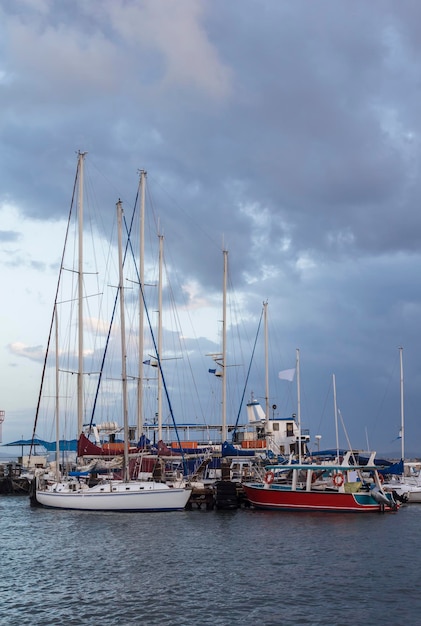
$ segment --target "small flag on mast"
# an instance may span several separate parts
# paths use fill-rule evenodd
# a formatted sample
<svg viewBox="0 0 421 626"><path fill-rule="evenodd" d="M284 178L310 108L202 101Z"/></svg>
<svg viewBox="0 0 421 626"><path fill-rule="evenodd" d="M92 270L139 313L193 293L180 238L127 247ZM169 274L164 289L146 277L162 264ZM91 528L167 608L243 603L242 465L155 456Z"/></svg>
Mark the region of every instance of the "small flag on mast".
<svg viewBox="0 0 421 626"><path fill-rule="evenodd" d="M280 371L278 375L279 379L284 380L291 382L294 380L295 372L295 368L291 368L293 369L289 369Z"/></svg>

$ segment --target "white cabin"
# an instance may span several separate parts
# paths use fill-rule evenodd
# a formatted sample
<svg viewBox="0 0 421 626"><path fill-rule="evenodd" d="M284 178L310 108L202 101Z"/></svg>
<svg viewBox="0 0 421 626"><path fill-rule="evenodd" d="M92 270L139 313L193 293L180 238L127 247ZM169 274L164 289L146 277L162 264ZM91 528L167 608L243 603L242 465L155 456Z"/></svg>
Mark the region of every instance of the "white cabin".
<svg viewBox="0 0 421 626"><path fill-rule="evenodd" d="M297 423L295 414L288 418L280 417L273 415L267 417L260 403L256 400L252 399L247 405L248 424L251 430L236 433L236 443L241 445L243 449L264 450L270 450L276 455L280 454L286 456L295 455L299 455L299 443L301 440L301 451L302 455L308 454L307 447L310 440L310 435L308 430L300 429Z"/></svg>

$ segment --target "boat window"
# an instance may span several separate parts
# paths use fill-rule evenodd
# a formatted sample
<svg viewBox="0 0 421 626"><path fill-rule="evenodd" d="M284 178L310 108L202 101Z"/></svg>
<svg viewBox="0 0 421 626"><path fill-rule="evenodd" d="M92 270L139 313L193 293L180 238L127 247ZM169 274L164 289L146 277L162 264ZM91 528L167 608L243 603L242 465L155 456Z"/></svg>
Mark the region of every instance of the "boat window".
<svg viewBox="0 0 421 626"><path fill-rule="evenodd" d="M277 422L273 423L272 427L273 431L279 431L279 423L275 423Z"/></svg>
<svg viewBox="0 0 421 626"><path fill-rule="evenodd" d="M293 436L293 424L291 423L287 423L286 426L286 432L287 436Z"/></svg>

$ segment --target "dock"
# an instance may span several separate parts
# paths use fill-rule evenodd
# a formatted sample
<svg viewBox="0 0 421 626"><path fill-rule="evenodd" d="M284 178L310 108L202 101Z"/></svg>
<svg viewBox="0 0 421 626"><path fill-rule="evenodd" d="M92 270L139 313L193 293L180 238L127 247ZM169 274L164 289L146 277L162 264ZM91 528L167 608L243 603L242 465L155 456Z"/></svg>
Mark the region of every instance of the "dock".
<svg viewBox="0 0 421 626"><path fill-rule="evenodd" d="M22 466L13 462L0 464L0 495L28 495L31 483L30 479L22 473Z"/></svg>
<svg viewBox="0 0 421 626"><path fill-rule="evenodd" d="M199 509L203 508L209 511L214 509L223 510L231 510L241 508L248 508L249 504L241 483L225 480L220 480L211 485L202 487L193 487L191 496L186 506L186 510L191 510L195 508Z"/></svg>

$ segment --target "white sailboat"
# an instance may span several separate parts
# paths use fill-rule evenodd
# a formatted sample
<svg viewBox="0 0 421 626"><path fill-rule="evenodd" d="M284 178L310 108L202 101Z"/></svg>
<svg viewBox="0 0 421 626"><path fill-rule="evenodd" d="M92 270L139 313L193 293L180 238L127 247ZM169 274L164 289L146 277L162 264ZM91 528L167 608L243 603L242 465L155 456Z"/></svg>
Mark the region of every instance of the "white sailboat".
<svg viewBox="0 0 421 626"><path fill-rule="evenodd" d="M50 480L42 474L36 477L31 495L31 504L48 507L77 510L100 511L163 511L184 510L191 494L191 489L184 486L172 486L152 480L132 480L129 475L129 438L125 333L122 239L122 223L123 215L122 202L117 202L119 286L122 366L122 408L124 424L124 455L122 479L106 478L92 486L79 478L60 478L56 475L55 480ZM78 160L79 186L79 232L78 279L79 283L78 300L79 339L78 343L79 357L78 386L78 435L82 433L83 419L83 297L83 252L82 248L83 228L82 220L83 212L83 167L85 154L79 153Z"/></svg>

